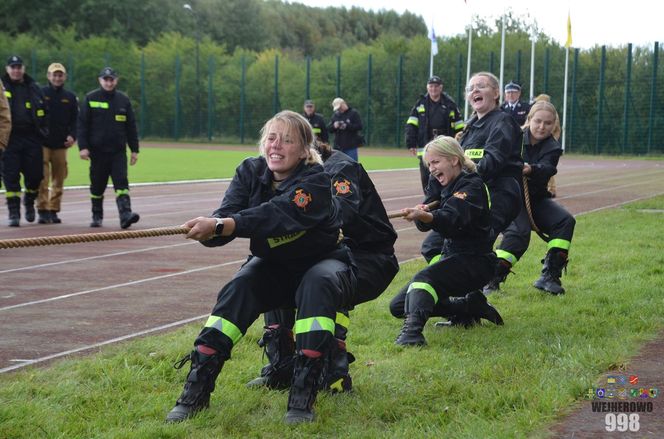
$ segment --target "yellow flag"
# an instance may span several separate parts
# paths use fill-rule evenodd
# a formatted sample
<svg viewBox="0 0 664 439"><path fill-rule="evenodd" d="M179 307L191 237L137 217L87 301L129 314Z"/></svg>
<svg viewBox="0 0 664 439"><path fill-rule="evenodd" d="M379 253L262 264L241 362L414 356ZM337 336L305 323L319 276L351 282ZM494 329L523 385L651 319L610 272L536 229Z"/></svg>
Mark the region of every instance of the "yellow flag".
<svg viewBox="0 0 664 439"><path fill-rule="evenodd" d="M565 45L565 47L570 48L572 45L572 29L571 22L570 13L568 10L567 30L567 39Z"/></svg>

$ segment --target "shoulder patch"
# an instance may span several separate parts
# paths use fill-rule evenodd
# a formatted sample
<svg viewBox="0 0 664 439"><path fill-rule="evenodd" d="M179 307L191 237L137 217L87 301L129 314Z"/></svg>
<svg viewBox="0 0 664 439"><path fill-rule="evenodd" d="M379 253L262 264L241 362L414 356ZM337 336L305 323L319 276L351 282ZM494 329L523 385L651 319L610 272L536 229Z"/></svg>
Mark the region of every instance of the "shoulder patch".
<svg viewBox="0 0 664 439"><path fill-rule="evenodd" d="M337 195L345 195L351 193L351 184L348 180L344 179L345 180L338 180L334 182L333 186L335 187Z"/></svg>
<svg viewBox="0 0 664 439"><path fill-rule="evenodd" d="M306 210L307 205L312 201L312 199L311 195L306 193L303 189L297 189L294 197L292 200L295 204L296 206L305 210Z"/></svg>
<svg viewBox="0 0 664 439"><path fill-rule="evenodd" d="M453 195L453 196L461 199L464 200L467 198L467 193L463 192L455 192Z"/></svg>

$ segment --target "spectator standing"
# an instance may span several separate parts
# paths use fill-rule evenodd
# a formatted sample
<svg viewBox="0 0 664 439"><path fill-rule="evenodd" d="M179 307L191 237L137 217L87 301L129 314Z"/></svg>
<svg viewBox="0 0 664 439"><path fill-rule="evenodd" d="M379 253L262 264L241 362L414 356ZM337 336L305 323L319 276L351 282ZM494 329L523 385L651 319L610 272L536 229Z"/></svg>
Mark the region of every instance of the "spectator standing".
<svg viewBox="0 0 664 439"><path fill-rule="evenodd" d="M43 155L43 179L40 186L37 207L40 224L62 223L57 214L60 210L64 183L68 173L67 160L67 150L76 142L76 128L78 112L78 103L75 94L63 87L67 78L66 68L60 63L52 63L47 70L47 77L49 85L42 89L49 112L49 134L42 149Z"/></svg>
<svg viewBox="0 0 664 439"><path fill-rule="evenodd" d="M512 115L516 122L521 127L525 124L530 108L530 104L520 100L521 92L521 86L512 81L504 86L505 96L505 100L501 106L501 110Z"/></svg>
<svg viewBox="0 0 664 439"><path fill-rule="evenodd" d="M359 113L348 105L344 99L338 97L333 100L332 105L334 113L328 126L328 130L335 134L334 141L334 148L343 152L355 160L358 161L358 148L364 144L364 139L360 132L363 127Z"/></svg>
<svg viewBox="0 0 664 439"><path fill-rule="evenodd" d="M312 126L315 137L320 142L329 143L329 134L323 116L315 111L316 109L314 101L310 100L305 100L303 110L304 110L303 115L309 122Z"/></svg>

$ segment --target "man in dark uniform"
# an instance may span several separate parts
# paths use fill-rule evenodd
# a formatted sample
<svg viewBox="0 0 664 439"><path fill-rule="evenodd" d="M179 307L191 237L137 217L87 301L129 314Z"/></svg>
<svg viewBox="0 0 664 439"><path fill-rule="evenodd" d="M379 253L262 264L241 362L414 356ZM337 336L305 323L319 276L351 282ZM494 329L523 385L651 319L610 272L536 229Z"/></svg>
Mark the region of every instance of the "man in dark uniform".
<svg viewBox="0 0 664 439"><path fill-rule="evenodd" d="M40 185L37 205L40 224L62 223L57 214L60 210L64 181L67 176L67 150L76 142L76 126L78 111L78 103L75 94L63 88L67 77L66 69L61 63L53 63L48 67L47 74L49 85L42 89L49 111L49 135L44 144L43 150L43 171L44 177Z"/></svg>
<svg viewBox="0 0 664 439"><path fill-rule="evenodd" d="M334 149L339 150L343 152L355 160L358 161L358 148L363 145L364 139L360 132L363 126L359 113L348 105L344 99L338 97L333 100L332 106L334 113L328 126L328 130L335 134L334 141Z"/></svg>
<svg viewBox="0 0 664 439"><path fill-rule="evenodd" d="M81 104L78 123L78 142L81 160L90 160L90 173L91 183L90 188L92 203L92 218L91 227L101 227L103 218L103 196L110 175L114 186L120 219L121 228L126 229L139 220L139 214L132 212L129 194L129 185L127 175L127 159L126 150L127 144L131 151L130 165L135 165L138 159L139 147L136 123L130 100L126 95L116 90L118 79L116 72L111 67L105 67L99 74L100 88L89 93Z"/></svg>
<svg viewBox="0 0 664 439"><path fill-rule="evenodd" d="M406 145L414 156L418 157L419 161L421 180L423 191L425 190L429 179L429 171L422 159L423 149L426 144L434 138L440 135L453 136L464 128L463 116L457 105L443 90L443 83L441 77L433 75L427 82L427 94L421 96L413 107L406 123Z"/></svg>
<svg viewBox="0 0 664 439"><path fill-rule="evenodd" d="M325 121L321 114L315 112L316 109L315 104L312 100L305 100L304 105L304 109L303 116L308 120L312 127L317 140L325 143L329 143L329 134L326 126Z"/></svg>
<svg viewBox="0 0 664 439"><path fill-rule="evenodd" d="M13 55L7 60L6 73L2 79L11 110L12 128L7 148L3 156L4 173L3 177L6 189L6 197L9 213L9 226L16 227L20 226L20 200L21 190L20 179L22 173L25 186L25 193L23 202L25 207L25 217L28 222L33 222L36 214L34 204L43 175L42 154L42 144L48 133L47 120L43 95L39 86L30 76L25 73L25 67L22 60L19 56Z"/></svg>
<svg viewBox="0 0 664 439"><path fill-rule="evenodd" d="M520 100L521 92L521 86L512 81L504 86L505 96L504 101L500 108L505 112L512 115L515 120L520 127L524 125L530 109L530 104Z"/></svg>

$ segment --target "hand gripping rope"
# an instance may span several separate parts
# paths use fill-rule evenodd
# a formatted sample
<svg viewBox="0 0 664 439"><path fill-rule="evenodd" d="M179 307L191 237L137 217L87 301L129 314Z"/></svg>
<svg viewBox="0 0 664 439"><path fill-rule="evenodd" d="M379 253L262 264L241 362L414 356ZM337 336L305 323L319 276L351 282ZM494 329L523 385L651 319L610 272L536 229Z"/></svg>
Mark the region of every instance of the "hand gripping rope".
<svg viewBox="0 0 664 439"><path fill-rule="evenodd" d="M166 227L140 230L124 231L68 235L0 240L0 249L67 244L89 242L152 237L184 234L188 233L190 229L182 226ZM387 218L397 218L402 217L405 215L400 211L389 213ZM437 206L440 202L436 201L427 205L431 209Z"/></svg>

